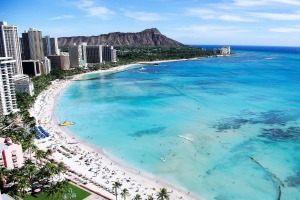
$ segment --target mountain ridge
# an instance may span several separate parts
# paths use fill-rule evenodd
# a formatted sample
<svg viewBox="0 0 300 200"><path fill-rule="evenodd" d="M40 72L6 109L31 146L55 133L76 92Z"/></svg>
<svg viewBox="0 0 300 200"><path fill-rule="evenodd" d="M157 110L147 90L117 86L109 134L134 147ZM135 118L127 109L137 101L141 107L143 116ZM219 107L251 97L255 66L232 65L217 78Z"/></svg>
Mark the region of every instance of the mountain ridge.
<svg viewBox="0 0 300 200"><path fill-rule="evenodd" d="M159 30L155 28L149 28L151 29L146 29L140 32L134 32L136 33L130 32L126 33L120 32L114 32L106 34L101 34L97 36L80 36L62 37L58 38L58 46L66 46L74 44L74 43L79 44L84 42L90 45L97 45L120 46L168 46L173 47L186 46L181 43L165 36Z"/></svg>

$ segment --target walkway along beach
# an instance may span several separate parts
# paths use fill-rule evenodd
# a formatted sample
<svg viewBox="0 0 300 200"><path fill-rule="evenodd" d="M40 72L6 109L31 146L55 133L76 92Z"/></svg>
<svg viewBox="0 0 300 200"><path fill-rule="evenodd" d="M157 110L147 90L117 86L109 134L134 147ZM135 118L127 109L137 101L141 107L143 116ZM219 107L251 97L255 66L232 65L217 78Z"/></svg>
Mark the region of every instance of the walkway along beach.
<svg viewBox="0 0 300 200"><path fill-rule="evenodd" d="M62 92L75 80L79 80L85 74L74 76L73 80L59 80L53 81L51 85L37 97L35 104L30 111L31 115L35 117L37 121L42 123L42 125L52 136L51 138L39 139L34 142L40 149L45 150L49 148L56 148L57 150L51 157L57 161L63 161L69 169L65 174L65 178L70 179L78 184L97 192L111 199L115 198L114 192L111 185L118 180L123 185L118 191L119 194L123 188L128 188L130 195L129 199L133 198L136 194L140 194L144 200L149 196L153 196L155 198L160 189L166 187L170 193L170 199L187 199L191 200L200 198L193 195L185 189L166 182L152 175L143 172L128 165L119 159L115 158L111 155L106 154L105 150L90 144L73 134L65 127L58 126L59 123L55 115L55 110L57 99ZM108 70L101 70L93 73L116 73L140 65L136 64L118 66ZM159 61L154 62L158 63Z"/></svg>

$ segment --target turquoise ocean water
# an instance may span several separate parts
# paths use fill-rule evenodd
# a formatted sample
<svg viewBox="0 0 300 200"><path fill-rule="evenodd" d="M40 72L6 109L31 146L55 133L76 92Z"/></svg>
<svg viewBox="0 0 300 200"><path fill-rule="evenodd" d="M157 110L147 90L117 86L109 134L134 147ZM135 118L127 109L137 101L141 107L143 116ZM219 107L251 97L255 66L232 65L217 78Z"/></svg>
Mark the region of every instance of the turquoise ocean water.
<svg viewBox="0 0 300 200"><path fill-rule="evenodd" d="M76 122L76 125L68 127L71 131L85 140L103 148L107 152L144 171L158 176L170 182L181 186L195 194L208 199L243 199L247 200L258 199L269 200L280 199L285 200L300 199L300 50L291 51L284 49L271 50L267 48L237 47L236 54L229 57L220 57L206 58L188 61L162 63L158 65L146 65L120 73L105 75L94 74L88 76L89 81L76 81L60 96L56 112L58 119L62 121L66 118Z"/></svg>

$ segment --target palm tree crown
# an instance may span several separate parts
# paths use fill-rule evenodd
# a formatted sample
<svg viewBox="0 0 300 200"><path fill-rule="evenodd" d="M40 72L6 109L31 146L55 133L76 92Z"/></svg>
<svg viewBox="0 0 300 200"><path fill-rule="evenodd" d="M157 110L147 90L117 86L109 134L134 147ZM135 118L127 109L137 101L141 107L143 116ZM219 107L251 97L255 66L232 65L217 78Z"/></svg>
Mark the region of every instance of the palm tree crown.
<svg viewBox="0 0 300 200"><path fill-rule="evenodd" d="M159 192L158 194L158 198L156 199L161 200L165 200L163 199L169 200L170 199L169 194L169 193L166 188L162 188Z"/></svg>

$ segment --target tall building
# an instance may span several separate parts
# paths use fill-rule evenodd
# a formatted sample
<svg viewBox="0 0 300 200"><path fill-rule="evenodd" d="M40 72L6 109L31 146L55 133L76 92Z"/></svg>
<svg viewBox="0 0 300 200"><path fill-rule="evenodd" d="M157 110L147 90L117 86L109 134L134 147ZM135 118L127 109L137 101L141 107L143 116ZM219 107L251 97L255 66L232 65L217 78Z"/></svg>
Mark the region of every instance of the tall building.
<svg viewBox="0 0 300 200"><path fill-rule="evenodd" d="M70 67L74 68L83 67L87 67L86 58L86 43L84 43L80 45L74 45L69 47L69 53L70 63Z"/></svg>
<svg viewBox="0 0 300 200"><path fill-rule="evenodd" d="M24 74L26 74L30 76L40 76L42 72L42 63L38 60L23 60L22 64L23 66L23 70Z"/></svg>
<svg viewBox="0 0 300 200"><path fill-rule="evenodd" d="M44 54L45 56L54 55L59 55L60 53L58 46L58 41L57 37L52 37L48 35L43 38L43 42Z"/></svg>
<svg viewBox="0 0 300 200"><path fill-rule="evenodd" d="M61 52L60 55L52 55L47 57L50 59L51 63L51 68L54 69L59 69L66 70L70 69L70 63L69 54L64 52Z"/></svg>
<svg viewBox="0 0 300 200"><path fill-rule="evenodd" d="M18 33L18 27L14 25L7 25L7 22L3 21L4 22L0 22L0 57L11 57L16 61L13 65L13 75L22 74L22 65L21 54L20 43Z"/></svg>
<svg viewBox="0 0 300 200"><path fill-rule="evenodd" d="M102 64L103 61L102 56L102 45L88 45L90 46L86 46L86 53L87 63L90 64Z"/></svg>
<svg viewBox="0 0 300 200"><path fill-rule="evenodd" d="M11 139L8 137L6 138L0 138L0 168L5 168L9 169L20 168L24 165L24 160L22 148L21 144L18 142L13 143Z"/></svg>
<svg viewBox="0 0 300 200"><path fill-rule="evenodd" d="M17 104L15 90L13 76L13 67L16 61L11 58L13 57L0 57L0 118L13 112L17 112Z"/></svg>
<svg viewBox="0 0 300 200"><path fill-rule="evenodd" d="M117 62L117 58L116 51L113 47L114 46L103 46L103 51L102 51L103 53L102 58L103 56L103 61L116 62Z"/></svg>
<svg viewBox="0 0 300 200"><path fill-rule="evenodd" d="M44 53L43 46L42 33L41 31L36 29L31 28L23 33L22 34L22 38L23 56L23 60L40 60L44 59Z"/></svg>

